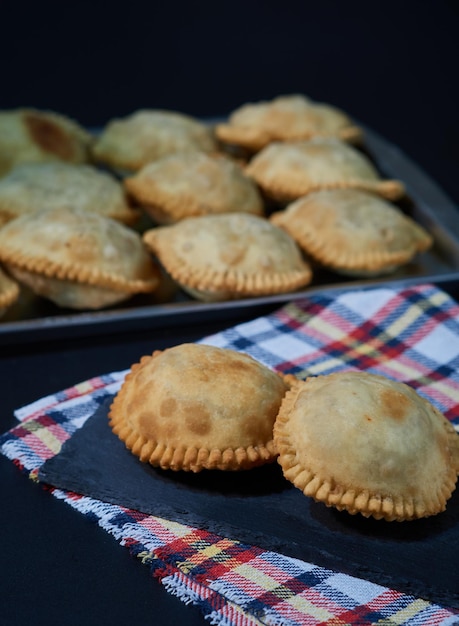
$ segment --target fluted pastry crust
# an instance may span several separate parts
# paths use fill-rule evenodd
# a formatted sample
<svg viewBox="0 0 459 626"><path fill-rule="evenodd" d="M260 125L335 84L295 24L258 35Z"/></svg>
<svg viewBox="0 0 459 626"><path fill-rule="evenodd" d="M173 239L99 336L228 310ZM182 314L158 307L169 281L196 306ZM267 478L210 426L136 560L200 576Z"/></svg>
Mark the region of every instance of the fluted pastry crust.
<svg viewBox="0 0 459 626"><path fill-rule="evenodd" d="M276 456L273 440L273 424L289 383L282 377L248 355L231 350L200 344L180 344L163 351L156 351L133 364L110 408L109 419L113 431L140 460L165 469L199 472L204 469L219 470L244 470L273 461Z"/></svg>
<svg viewBox="0 0 459 626"><path fill-rule="evenodd" d="M418 394L409 386L375 374L351 371L309 378L295 383L285 396L274 429L274 439L279 455L278 460L286 478L306 495L337 509L391 521L403 521L434 515L443 511L455 487L459 468L459 437L452 425L432 404Z"/></svg>
<svg viewBox="0 0 459 626"><path fill-rule="evenodd" d="M355 124L346 113L336 107L323 103L315 102L300 93L275 97L272 101L264 101L244 104L231 113L227 122L216 125L216 136L223 142L239 146L256 153L273 141L290 141L307 140L317 136L324 137L336 137L344 141L361 142L363 135L362 129Z"/></svg>
<svg viewBox="0 0 459 626"><path fill-rule="evenodd" d="M255 155L245 168L245 172L257 182L266 195L280 202L289 202L314 191L325 189L355 188L371 192L391 200L399 199L405 192L404 185L399 181L382 179L372 162L359 150L337 139L314 138L308 141L288 142L276 142L272 143Z"/></svg>
<svg viewBox="0 0 459 626"><path fill-rule="evenodd" d="M221 300L246 296L281 293L297 289L308 284L312 277L310 266L302 257L300 249L289 235L263 218L243 213L226 214L188 218L172 225L153 228L144 233L143 238L146 244L159 259L172 278L196 297L205 300Z"/></svg>
<svg viewBox="0 0 459 626"><path fill-rule="evenodd" d="M411 260L417 253L426 251L432 244L433 240L430 234L420 225L391 203L370 193L355 189L343 189L341 190L325 190L314 192L291 203L285 209L272 214L270 221L288 232L308 255L321 264L338 272L364 276L370 274L375 275L392 271Z"/></svg>
<svg viewBox="0 0 459 626"><path fill-rule="evenodd" d="M139 218L139 212L133 209L128 202L122 186L113 176L88 164L72 164L61 162L52 162L48 163L35 163L18 165L14 170L0 180L0 225L21 215L39 210L53 208L75 208L112 218L127 224L132 224Z"/></svg>
<svg viewBox="0 0 459 626"><path fill-rule="evenodd" d="M0 315L2 315L6 310L9 307L17 300L20 291L18 283L10 278L0 267Z"/></svg>
<svg viewBox="0 0 459 626"><path fill-rule="evenodd" d="M95 160L117 170L129 172L137 171L148 163L173 153L198 150L206 152L213 152L218 148L211 127L188 115L173 111L150 109L141 109L124 118L110 120L104 128L92 147L92 155Z"/></svg>
<svg viewBox="0 0 459 626"><path fill-rule="evenodd" d="M0 230L0 259L12 275L29 286L37 293L52 300L60 305L75 308L100 308L126 299L136 293L155 291L159 284L159 271L142 242L140 235L126 226L112 219L77 209L49 209L18 217L4 225Z"/></svg>
<svg viewBox="0 0 459 626"><path fill-rule="evenodd" d="M262 216L264 212L263 200L256 184L244 174L240 166L228 158L216 155L211 155L201 152L185 152L168 156L147 165L134 175L124 179L124 185L129 195L159 224L170 224L185 218L201 215L235 212L243 212Z"/></svg>
<svg viewBox="0 0 459 626"><path fill-rule="evenodd" d="M72 163L84 163L89 161L90 148L93 138L78 122L54 111L44 111L31 108L20 108L0 111L0 176L4 176L20 163L62 161Z"/></svg>

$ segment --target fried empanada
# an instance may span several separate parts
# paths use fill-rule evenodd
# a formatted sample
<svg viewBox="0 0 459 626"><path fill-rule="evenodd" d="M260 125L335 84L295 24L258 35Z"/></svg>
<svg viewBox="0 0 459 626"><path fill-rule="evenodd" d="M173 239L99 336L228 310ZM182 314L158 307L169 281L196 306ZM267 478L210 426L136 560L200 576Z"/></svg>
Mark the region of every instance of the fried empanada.
<svg viewBox="0 0 459 626"><path fill-rule="evenodd" d="M447 502L455 488L459 469L459 437L453 426L429 401L418 394L412 387L379 375L364 372L348 371L313 377L294 383L285 396L274 427L274 438L284 476L305 494L325 504L350 513L392 521L412 520L437 514L444 510Z"/></svg>
<svg viewBox="0 0 459 626"><path fill-rule="evenodd" d="M200 215L240 212L263 215L264 209L263 201L255 183L245 175L239 165L222 156L212 156L202 152L184 152L167 156L145 166L133 176L124 179L124 184L128 193L141 208L159 224L170 224L185 218Z"/></svg>
<svg viewBox="0 0 459 626"><path fill-rule="evenodd" d="M73 163L83 163L89 161L89 151L92 140L92 136L80 124L64 115L50 111L42 111L30 108L20 108L0 111L0 176L4 176L16 166L22 163L58 161Z"/></svg>
<svg viewBox="0 0 459 626"><path fill-rule="evenodd" d="M290 234L306 254L324 266L344 274L365 276L388 273L411 260L417 253L426 251L432 244L433 238L422 226L406 215L396 206L373 194L355 189L338 189L313 192L291 203L283 210L272 214L270 220Z"/></svg>
<svg viewBox="0 0 459 626"><path fill-rule="evenodd" d="M199 300L214 301L251 296L267 295L291 291L307 285L311 281L312 273L309 265L302 257L301 251L290 235L263 218L241 212L188 218L169 226L158 227L146 231L143 236L145 243L158 258L166 270L183 289Z"/></svg>
<svg viewBox="0 0 459 626"><path fill-rule="evenodd" d="M347 141L356 142L362 140L363 130L353 122L347 114L337 108L327 104L315 102L301 94L279 96L270 101L265 101L244 104L231 113L227 123L216 124L216 136L223 142L242 147L253 152L259 151L273 141L288 141L307 140L317 136L324 137L335 137Z"/></svg>
<svg viewBox="0 0 459 626"><path fill-rule="evenodd" d="M126 226L112 219L77 209L66 209L56 208L23 215L12 220L0 229L0 258L9 273L19 282L28 285L34 293L53 301L59 306L77 309L99 309L126 300L135 294L152 292L159 286L160 280L159 270L142 242L140 235Z"/></svg>
<svg viewBox="0 0 459 626"><path fill-rule="evenodd" d="M126 117L112 120L107 124L93 146L92 154L94 159L122 173L131 173L138 170L149 163L170 154L187 151L195 151L212 152L217 150L217 145L211 127L190 116L175 111L142 109Z"/></svg>
<svg viewBox="0 0 459 626"><path fill-rule="evenodd" d="M308 141L294 142L278 142L272 143L255 155L245 168L246 174L253 178L267 196L281 203L289 202L307 194L321 189L354 188L369 191L392 200L402 197L406 191L401 181L391 180L383 180L370 159L357 149L337 139L316 138Z"/></svg>
<svg viewBox="0 0 459 626"><path fill-rule="evenodd" d="M200 344L180 344L163 351L156 351L133 365L111 406L109 414L110 424L114 432L140 460L165 469L199 472L204 469L217 470L245 470L273 461L276 455L273 443L273 426L282 400L289 386L282 377L248 355L231 350Z"/></svg>
<svg viewBox="0 0 459 626"><path fill-rule="evenodd" d="M135 223L140 213L130 206L120 182L106 172L101 171L90 165L78 165L59 162L51 163L36 163L19 165L7 175L0 179L0 225L23 214L50 208L75 208L106 216L128 224Z"/></svg>

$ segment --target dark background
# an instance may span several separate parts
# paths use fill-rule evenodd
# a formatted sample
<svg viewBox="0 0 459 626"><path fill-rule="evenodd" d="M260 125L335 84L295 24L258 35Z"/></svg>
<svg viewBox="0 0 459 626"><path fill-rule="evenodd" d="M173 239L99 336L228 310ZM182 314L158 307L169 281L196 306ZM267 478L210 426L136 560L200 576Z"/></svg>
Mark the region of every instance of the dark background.
<svg viewBox="0 0 459 626"><path fill-rule="evenodd" d="M128 0L122 3L0 0L0 108L27 106L52 109L74 117L86 126L101 126L112 117L127 115L139 108L167 108L199 116L223 116L244 102L271 98L280 94L301 92L317 100L335 104L398 146L436 180L452 198L459 202L459 100L457 93L459 50L459 2L455 0L408 1L270 0L248 0L188 2L175 0L151 1Z"/></svg>

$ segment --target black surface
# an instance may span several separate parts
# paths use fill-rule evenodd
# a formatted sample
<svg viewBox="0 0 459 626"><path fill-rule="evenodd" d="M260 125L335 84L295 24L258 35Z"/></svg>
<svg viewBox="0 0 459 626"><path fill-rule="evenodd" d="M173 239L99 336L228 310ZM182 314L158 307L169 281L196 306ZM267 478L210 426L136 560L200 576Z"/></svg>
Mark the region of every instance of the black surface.
<svg viewBox="0 0 459 626"><path fill-rule="evenodd" d="M68 626L153 623L158 625L181 624L199 625L205 623L197 607L186 606L165 591L159 583L152 578L147 568L135 559L110 536L97 526L56 499L19 473L18 469L4 457L0 456L1 495L0 526L1 530L0 585L1 592L0 623L4 626L26 626L46 624L50 626Z"/></svg>
<svg viewBox="0 0 459 626"><path fill-rule="evenodd" d="M161 517L205 529L217 534L345 572L384 585L459 609L459 490L454 492L445 512L432 518L402 523L388 523L336 511L305 497L285 479L277 463L244 472L203 471L198 474L160 470L140 462L111 431L107 417L110 398L64 446L60 454L47 461L39 472L40 480L54 486Z"/></svg>

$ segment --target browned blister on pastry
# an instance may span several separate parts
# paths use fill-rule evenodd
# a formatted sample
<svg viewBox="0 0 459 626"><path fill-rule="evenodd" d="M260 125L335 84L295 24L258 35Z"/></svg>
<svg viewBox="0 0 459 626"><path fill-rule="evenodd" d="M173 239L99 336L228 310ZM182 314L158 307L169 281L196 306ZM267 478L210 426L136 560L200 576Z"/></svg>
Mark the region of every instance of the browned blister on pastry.
<svg viewBox="0 0 459 626"><path fill-rule="evenodd" d="M188 115L174 111L142 109L126 117L109 121L96 141L93 146L92 155L95 160L121 172L135 172L148 163L177 152L194 151L213 152L218 148L211 127Z"/></svg>
<svg viewBox="0 0 459 626"><path fill-rule="evenodd" d="M370 193L354 189L339 189L313 192L289 204L286 208L271 215L270 219L273 223L287 231L307 254L322 265L344 274L365 276L381 274L394 271L398 267L410 261L417 253L426 251L432 244L433 238L424 228L391 203Z"/></svg>
<svg viewBox="0 0 459 626"><path fill-rule="evenodd" d="M314 191L323 189L354 188L368 191L392 200L402 197L405 192L404 185L398 180L383 180L372 162L359 150L337 139L316 138L308 141L272 143L255 155L245 168L246 174L253 178L268 197L280 202L289 202Z"/></svg>
<svg viewBox="0 0 459 626"><path fill-rule="evenodd" d="M227 122L218 124L216 128L216 136L223 142L236 145L255 152L260 150L273 141L290 141L307 140L317 136L326 137L336 137L345 141L356 142L361 141L363 134L362 129L352 122L347 114L335 107L324 103L318 103L300 94L291 94L277 97L270 101L264 101L252 103L246 103L231 113Z"/></svg>
<svg viewBox="0 0 459 626"><path fill-rule="evenodd" d="M172 225L153 228L144 233L143 238L146 244L159 259L166 270L183 288L197 298L203 300L222 300L247 296L266 295L291 291L306 285L311 281L312 273L309 265L302 257L301 251L290 235L263 218L241 212L188 218Z"/></svg>
<svg viewBox="0 0 459 626"><path fill-rule="evenodd" d="M7 175L0 179L0 225L23 214L50 208L75 208L102 215L131 225L139 218L139 213L130 206L121 183L109 174L87 164L81 165L58 162L36 163L19 165Z"/></svg>
<svg viewBox="0 0 459 626"><path fill-rule="evenodd" d="M273 443L273 425L288 385L282 377L248 355L231 350L200 344L181 344L172 348L145 356L132 367L111 406L109 417L113 431L140 460L165 469L199 472L204 469L217 470L244 470L273 461L276 455Z"/></svg>
<svg viewBox="0 0 459 626"><path fill-rule="evenodd" d="M244 174L240 166L226 157L206 154L202 152L184 152L167 156L145 166L134 175L124 179L124 185L129 195L159 224L169 224L191 216L235 212L244 212L263 216L264 205L256 184Z"/></svg>
<svg viewBox="0 0 459 626"><path fill-rule="evenodd" d="M17 282L13 280L0 268L0 316L4 314L9 307L18 299L20 290Z"/></svg>
<svg viewBox="0 0 459 626"><path fill-rule="evenodd" d="M37 294L51 300L60 306L78 309L98 309L127 299L137 293L153 292L159 285L159 271L143 243L139 234L124 225L109 218L77 209L49 209L18 217L4 225L0 230L0 259L10 274L20 282L26 284Z"/></svg>
<svg viewBox="0 0 459 626"><path fill-rule="evenodd" d="M313 377L295 383L284 398L274 429L274 439L279 455L278 460L286 477L306 495L337 509L389 521L412 520L437 514L444 510L447 502L455 488L459 469L459 437L451 423L426 399L409 386L375 374L351 371Z"/></svg>
<svg viewBox="0 0 459 626"><path fill-rule="evenodd" d="M77 122L59 113L28 108L18 108L20 109L4 110L0 111L0 176L3 176L20 163L59 161L74 163L83 163L89 161L89 151L92 140L92 136Z"/></svg>

